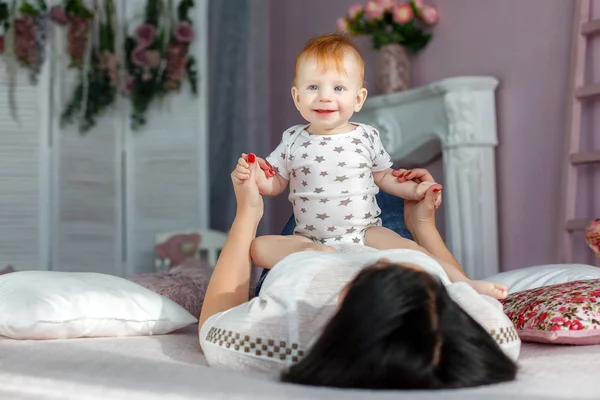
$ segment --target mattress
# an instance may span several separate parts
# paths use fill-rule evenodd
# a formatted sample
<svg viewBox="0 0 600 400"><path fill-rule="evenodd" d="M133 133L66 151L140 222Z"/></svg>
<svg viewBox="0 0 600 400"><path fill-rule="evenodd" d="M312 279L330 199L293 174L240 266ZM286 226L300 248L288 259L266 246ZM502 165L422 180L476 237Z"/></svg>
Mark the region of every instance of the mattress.
<svg viewBox="0 0 600 400"><path fill-rule="evenodd" d="M129 400L208 399L312 399L345 400L363 399L377 395L377 399L479 399L492 400L499 399L522 400L545 399L600 399L600 346L569 346L524 344L521 352L519 380L510 383L466 390L405 392L376 392L307 387L284 384L257 374L243 374L209 368L203 358L197 338L197 327L193 326L168 335L144 337L82 339L47 341L17 341L0 338L0 399L125 399Z"/></svg>

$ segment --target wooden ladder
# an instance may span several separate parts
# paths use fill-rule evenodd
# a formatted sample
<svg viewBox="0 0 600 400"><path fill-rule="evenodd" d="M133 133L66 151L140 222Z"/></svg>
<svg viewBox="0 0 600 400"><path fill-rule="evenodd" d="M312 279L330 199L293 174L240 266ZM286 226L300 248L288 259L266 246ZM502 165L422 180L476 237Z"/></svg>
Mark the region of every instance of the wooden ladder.
<svg viewBox="0 0 600 400"><path fill-rule="evenodd" d="M581 152L581 135L582 103L600 97L600 84L585 84L585 71L587 44L589 38L600 33L600 19L590 20L590 0L576 0L575 4L570 59L571 61L565 131L565 155L562 182L561 214L559 222L558 255L558 263L571 263L573 259L573 240L572 236L574 232L585 230L589 220L576 218L576 210L578 175L578 167L582 165L600 164L600 150L585 152Z"/></svg>

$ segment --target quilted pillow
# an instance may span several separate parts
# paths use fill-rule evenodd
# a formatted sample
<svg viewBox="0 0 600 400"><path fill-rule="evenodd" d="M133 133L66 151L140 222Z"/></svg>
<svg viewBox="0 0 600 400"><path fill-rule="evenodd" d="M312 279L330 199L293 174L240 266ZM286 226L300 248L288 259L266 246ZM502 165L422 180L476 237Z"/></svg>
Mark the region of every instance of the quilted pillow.
<svg viewBox="0 0 600 400"><path fill-rule="evenodd" d="M582 345L591 344L600 344L600 279L576 281L527 290L511 294L502 301L504 311L514 324L522 341L540 342L545 343Z"/></svg>
<svg viewBox="0 0 600 400"><path fill-rule="evenodd" d="M171 300L181 306L194 316L199 316L203 303L204 298L212 273L212 269L209 265L194 259L187 259L180 265L166 272L142 274L128 277L127 279L140 285Z"/></svg>

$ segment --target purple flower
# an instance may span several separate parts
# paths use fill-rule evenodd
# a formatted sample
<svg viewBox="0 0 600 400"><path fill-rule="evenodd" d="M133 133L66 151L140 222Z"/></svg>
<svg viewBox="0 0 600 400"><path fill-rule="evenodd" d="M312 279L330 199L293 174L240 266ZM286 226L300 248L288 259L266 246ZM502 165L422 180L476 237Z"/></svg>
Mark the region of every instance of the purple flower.
<svg viewBox="0 0 600 400"><path fill-rule="evenodd" d="M62 6L53 6L50 11L50 18L56 23L62 26L66 25L69 21L67 14L65 10Z"/></svg>
<svg viewBox="0 0 600 400"><path fill-rule="evenodd" d="M154 42L156 35L156 29L154 26L147 24L143 24L136 29L135 34L135 38L139 48L140 47L145 48L149 46Z"/></svg>
<svg viewBox="0 0 600 400"><path fill-rule="evenodd" d="M145 48L141 46L137 46L132 52L131 56L131 60L133 64L139 67L145 67L147 63L147 60Z"/></svg>
<svg viewBox="0 0 600 400"><path fill-rule="evenodd" d="M187 22L181 22L176 25L173 32L175 37L178 41L183 43L187 43L191 42L194 38L195 33L193 27Z"/></svg>

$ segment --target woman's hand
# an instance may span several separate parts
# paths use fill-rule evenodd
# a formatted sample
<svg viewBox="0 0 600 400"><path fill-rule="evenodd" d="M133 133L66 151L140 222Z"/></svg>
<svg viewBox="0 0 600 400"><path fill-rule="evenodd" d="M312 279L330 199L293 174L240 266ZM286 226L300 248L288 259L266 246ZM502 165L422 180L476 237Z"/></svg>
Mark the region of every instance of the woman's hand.
<svg viewBox="0 0 600 400"><path fill-rule="evenodd" d="M416 226L431 226L435 227L435 212L441 202L441 195L442 185L436 183L428 189L422 201L405 201L404 206L404 220L407 227L410 232L414 235ZM425 169L418 169L408 170L401 169L393 171L393 175L396 176L399 182L403 182L407 180L412 180L418 183L425 182L435 182L431 174Z"/></svg>
<svg viewBox="0 0 600 400"><path fill-rule="evenodd" d="M238 159L238 163L235 169L231 174L232 181L237 204L237 213L249 213L254 214L260 221L264 211L264 204L257 185L257 175L263 171L259 171L259 167L254 154L250 154L246 157L248 161L241 157Z"/></svg>

